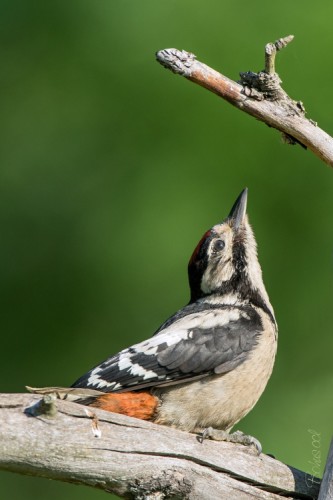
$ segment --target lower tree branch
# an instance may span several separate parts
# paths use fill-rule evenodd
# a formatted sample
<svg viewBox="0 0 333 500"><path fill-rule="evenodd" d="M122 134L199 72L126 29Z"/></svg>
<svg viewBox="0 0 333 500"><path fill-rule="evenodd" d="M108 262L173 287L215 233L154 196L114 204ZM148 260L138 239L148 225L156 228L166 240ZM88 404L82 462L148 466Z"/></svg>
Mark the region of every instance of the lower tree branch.
<svg viewBox="0 0 333 500"><path fill-rule="evenodd" d="M124 498L151 499L175 498L198 499L226 498L239 500L256 498L274 500L286 497L309 499L318 497L320 480L280 462L264 454L257 456L252 449L229 443L206 441L199 443L195 435L148 422L85 407L68 401L28 394L2 394L0 398L0 469L74 483L80 483L114 493Z"/></svg>
<svg viewBox="0 0 333 500"><path fill-rule="evenodd" d="M333 500L333 440L332 438L329 451L326 464L325 470L320 489L319 498L318 500Z"/></svg>
<svg viewBox="0 0 333 500"><path fill-rule="evenodd" d="M272 127L282 132L285 140L290 144L299 144L309 149L327 164L333 167L333 138L324 131L313 121L305 118L305 110L301 101L293 101L280 86L281 82L275 70L275 59L276 51L286 46L294 37L288 36L272 44L267 44L265 50L265 70L258 73L251 72L241 73L241 79L240 83L235 82L203 63L197 60L194 54L176 49L165 49L157 52L156 56L158 61L165 67L218 95L236 107Z"/></svg>

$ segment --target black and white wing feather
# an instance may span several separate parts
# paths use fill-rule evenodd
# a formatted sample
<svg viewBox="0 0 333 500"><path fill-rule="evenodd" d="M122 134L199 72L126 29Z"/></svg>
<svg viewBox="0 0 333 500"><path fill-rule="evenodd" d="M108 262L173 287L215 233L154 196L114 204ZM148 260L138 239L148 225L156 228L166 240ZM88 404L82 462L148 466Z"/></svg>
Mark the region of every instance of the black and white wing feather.
<svg viewBox="0 0 333 500"><path fill-rule="evenodd" d="M74 383L72 387L85 387L106 392L119 392L131 390L137 390L162 384L166 385L189 381L195 378L200 378L213 373L225 373L233 369L247 358L252 349L256 346L262 327L260 317L256 310L250 306L237 307L233 306L214 306L206 304L201 309L194 312L190 305L178 312L163 325L152 338L124 350L110 358L93 369Z"/></svg>

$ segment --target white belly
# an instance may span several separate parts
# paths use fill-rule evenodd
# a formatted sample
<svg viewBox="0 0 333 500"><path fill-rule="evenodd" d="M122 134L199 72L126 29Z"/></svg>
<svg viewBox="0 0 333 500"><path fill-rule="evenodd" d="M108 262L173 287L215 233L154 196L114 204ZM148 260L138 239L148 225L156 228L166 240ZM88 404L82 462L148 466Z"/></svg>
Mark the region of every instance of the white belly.
<svg viewBox="0 0 333 500"><path fill-rule="evenodd" d="M264 390L272 372L277 347L276 334L271 324L266 326L266 330L260 335L257 345L242 364L233 370L223 375L213 375L200 380L179 385L157 389L153 392L160 397L162 401L156 416L156 423L172 426L191 432L197 431L210 426L218 429L229 430L252 409Z"/></svg>

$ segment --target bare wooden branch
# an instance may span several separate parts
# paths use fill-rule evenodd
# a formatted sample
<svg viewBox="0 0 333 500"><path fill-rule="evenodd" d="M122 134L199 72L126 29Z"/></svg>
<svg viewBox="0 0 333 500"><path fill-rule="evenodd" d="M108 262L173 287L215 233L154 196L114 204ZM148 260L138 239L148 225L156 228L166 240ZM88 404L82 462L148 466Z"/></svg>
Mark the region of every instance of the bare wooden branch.
<svg viewBox="0 0 333 500"><path fill-rule="evenodd" d="M333 439L332 439L329 451L322 483L320 489L319 500L333 500Z"/></svg>
<svg viewBox="0 0 333 500"><path fill-rule="evenodd" d="M265 48L265 72L271 75L275 74L275 60L276 52L284 48L289 43L295 38L292 34L288 36L280 39L273 43L268 43Z"/></svg>
<svg viewBox="0 0 333 500"><path fill-rule="evenodd" d="M24 394L0 394L0 469L10 471L96 487L126 498L157 499L169 498L200 499L225 498L238 500L259 499L275 500L287 497L308 499L317 498L320 480L308 482L308 475L263 454L258 457L250 448L229 443L206 441L200 444L194 435L143 421L99 410L93 410L68 401L54 400L48 403L57 407L50 413L45 407L45 400L38 395Z"/></svg>
<svg viewBox="0 0 333 500"><path fill-rule="evenodd" d="M281 87L281 82L275 70L275 58L276 50L279 50L294 38L290 36L281 39L272 44L267 44L265 50L265 70L258 73L251 72L241 73L241 83L235 82L203 63L197 60L194 54L176 49L165 49L157 52L156 56L158 61L165 67L218 95L236 107L272 127L282 132L285 141L290 144L299 144L309 149L327 164L333 167L333 138L317 126L315 122L305 118L305 110L301 101L293 101L284 91Z"/></svg>

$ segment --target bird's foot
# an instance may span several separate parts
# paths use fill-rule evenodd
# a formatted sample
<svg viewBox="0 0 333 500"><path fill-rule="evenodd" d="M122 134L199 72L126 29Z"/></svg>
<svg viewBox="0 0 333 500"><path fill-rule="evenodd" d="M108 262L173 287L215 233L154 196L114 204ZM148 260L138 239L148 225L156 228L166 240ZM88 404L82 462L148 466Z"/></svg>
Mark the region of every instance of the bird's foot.
<svg viewBox="0 0 333 500"><path fill-rule="evenodd" d="M201 443L205 439L210 439L218 441L223 441L241 444L254 447L254 448L259 456L262 451L262 447L260 442L255 438L240 431L229 433L226 431L221 430L210 427L207 427L199 436L199 440Z"/></svg>

